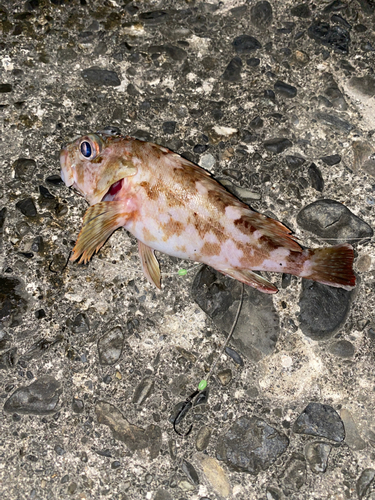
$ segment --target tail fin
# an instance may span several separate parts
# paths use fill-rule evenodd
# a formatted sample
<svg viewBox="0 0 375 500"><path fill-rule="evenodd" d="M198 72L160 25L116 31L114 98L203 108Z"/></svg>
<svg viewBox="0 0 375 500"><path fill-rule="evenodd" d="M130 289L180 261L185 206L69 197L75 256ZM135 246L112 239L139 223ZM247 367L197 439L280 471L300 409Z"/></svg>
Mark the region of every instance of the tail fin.
<svg viewBox="0 0 375 500"><path fill-rule="evenodd" d="M353 271L353 267L354 254L352 246L349 244L343 244L341 245L325 248L320 248L312 250L311 261L311 274L305 278L335 287L339 287L350 291L355 286L356 278Z"/></svg>

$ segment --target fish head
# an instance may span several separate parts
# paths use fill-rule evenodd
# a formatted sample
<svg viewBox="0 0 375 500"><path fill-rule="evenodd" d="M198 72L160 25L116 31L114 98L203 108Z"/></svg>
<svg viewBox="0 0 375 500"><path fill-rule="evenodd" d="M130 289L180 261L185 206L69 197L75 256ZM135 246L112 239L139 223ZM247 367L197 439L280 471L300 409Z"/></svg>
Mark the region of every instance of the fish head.
<svg viewBox="0 0 375 500"><path fill-rule="evenodd" d="M89 134L82 137L77 138L62 148L60 153L61 175L62 180L67 186L75 189L92 205L102 201L113 185L125 178L136 174L137 170L126 147L126 141L121 137L113 137L105 135L93 134Z"/></svg>

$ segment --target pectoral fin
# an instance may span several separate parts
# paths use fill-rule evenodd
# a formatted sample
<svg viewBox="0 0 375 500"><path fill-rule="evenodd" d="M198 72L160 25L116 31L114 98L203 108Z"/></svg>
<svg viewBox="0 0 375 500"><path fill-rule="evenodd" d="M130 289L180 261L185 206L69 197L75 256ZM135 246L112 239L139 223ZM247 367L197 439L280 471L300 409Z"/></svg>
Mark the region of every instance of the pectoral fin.
<svg viewBox="0 0 375 500"><path fill-rule="evenodd" d="M79 263L87 263L95 252L99 250L115 230L124 225L130 214L125 213L123 203L118 201L107 201L98 203L88 209L85 214L83 220L83 225L78 237L77 241L73 249L70 260L74 261L80 257Z"/></svg>
<svg viewBox="0 0 375 500"><path fill-rule="evenodd" d="M156 287L160 289L161 288L160 279L160 269L159 264L154 254L154 250L149 247L140 241L138 241L138 247L143 271L145 275L149 282L155 284Z"/></svg>
<svg viewBox="0 0 375 500"><path fill-rule="evenodd" d="M227 269L220 272L231 277L263 292L271 294L275 293L279 290L274 285L264 278L250 270L236 269Z"/></svg>

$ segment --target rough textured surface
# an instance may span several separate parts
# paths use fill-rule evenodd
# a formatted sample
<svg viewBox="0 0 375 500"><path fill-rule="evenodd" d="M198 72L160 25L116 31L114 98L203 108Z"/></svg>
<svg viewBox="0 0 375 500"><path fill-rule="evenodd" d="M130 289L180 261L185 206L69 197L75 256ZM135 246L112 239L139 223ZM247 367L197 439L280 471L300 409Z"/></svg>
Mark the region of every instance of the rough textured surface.
<svg viewBox="0 0 375 500"><path fill-rule="evenodd" d="M91 0L4 0L0 2L0 344L1 447L0 498L46 500L51 498L162 500L334 499L375 498L374 356L375 338L375 261L373 237L375 197L374 2L367 0L312 1L178 0L111 1ZM141 274L136 241L120 229L86 267L66 262L79 232L86 205L80 197L59 181L58 153L62 145L78 135L116 126L124 133L159 143L203 166L255 209L278 219L294 230L302 245L315 247L349 241L354 245L358 286L353 294L307 283L297 278L271 274L267 276L281 291L272 297L245 288L245 303L231 344L216 366L203 399L188 410L176 429L190 434L184 438L175 433L169 417L208 373L231 327L242 288L237 283L190 263L159 255L162 271L162 292L153 289ZM231 471L226 462L216 459L217 442L232 431L234 443L241 440L241 429L234 426L240 417L261 424L257 431L268 429L290 441L288 448L255 475ZM340 432L326 425L324 435L298 434L293 428L309 402L330 407L341 417ZM318 413L318 430L325 414ZM186 276L177 275L181 268L188 270Z"/></svg>

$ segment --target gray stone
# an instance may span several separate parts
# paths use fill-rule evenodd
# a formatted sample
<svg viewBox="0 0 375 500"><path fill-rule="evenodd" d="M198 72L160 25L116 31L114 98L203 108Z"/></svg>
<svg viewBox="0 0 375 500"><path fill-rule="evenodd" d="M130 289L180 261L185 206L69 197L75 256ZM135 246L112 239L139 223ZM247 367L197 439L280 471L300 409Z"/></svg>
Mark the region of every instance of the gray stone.
<svg viewBox="0 0 375 500"><path fill-rule="evenodd" d="M348 446L353 450L357 451L365 449L367 446L366 442L362 439L360 435L356 424L351 414L347 409L343 408L340 412L340 416L344 424L345 430L345 441Z"/></svg>
<svg viewBox="0 0 375 500"><path fill-rule="evenodd" d="M138 385L135 389L132 402L135 404L141 405L150 397L153 392L154 388L154 383L153 379L146 377Z"/></svg>
<svg viewBox="0 0 375 500"><path fill-rule="evenodd" d="M292 457L287 464L283 474L282 480L284 487L289 490L293 490L298 491L303 487L306 482L306 465L304 457L300 455L292 456Z"/></svg>
<svg viewBox="0 0 375 500"><path fill-rule="evenodd" d="M98 348L99 358L100 364L105 365L112 365L116 363L120 358L122 353L124 341L124 335L120 327L117 327L109 331L98 340Z"/></svg>
<svg viewBox="0 0 375 500"><path fill-rule="evenodd" d="M236 349L250 359L257 360L273 352L279 333L279 320L271 297L252 288L245 286L243 305L233 335L231 342ZM241 286L239 282L226 277L214 270L205 266L196 275L192 289L192 294L195 301L223 332L229 333L236 314L241 293Z"/></svg>
<svg viewBox="0 0 375 500"><path fill-rule="evenodd" d="M375 78L370 75L366 75L362 77L352 77L349 83L351 87L358 91L364 95L371 97L375 96Z"/></svg>
<svg viewBox="0 0 375 500"><path fill-rule="evenodd" d="M36 168L36 164L35 160L27 158L18 158L12 165L14 169L15 177L19 179L28 181L32 178Z"/></svg>
<svg viewBox="0 0 375 500"><path fill-rule="evenodd" d="M351 123L346 120L344 120L335 114L323 112L317 112L315 115L316 119L324 125L328 126L340 132L347 134L352 130L353 126Z"/></svg>
<svg viewBox="0 0 375 500"><path fill-rule="evenodd" d="M279 154L281 153L292 146L293 144L289 139L285 138L273 138L265 141L264 142L264 146L266 150L275 154Z"/></svg>
<svg viewBox="0 0 375 500"><path fill-rule="evenodd" d="M341 26L333 25L331 27L329 23L322 21L315 21L308 29L308 33L309 37L318 42L333 49L336 52L340 54L349 54L350 35L348 30Z"/></svg>
<svg viewBox="0 0 375 500"><path fill-rule="evenodd" d="M341 288L336 288L308 280L302 280L302 289L299 302L300 312L298 318L300 323L300 327L304 334L314 340L324 340L330 338L339 328L345 321L349 312L353 291L347 291Z"/></svg>
<svg viewBox="0 0 375 500"><path fill-rule="evenodd" d="M271 4L267 1L259 1L251 8L250 13L250 17L251 23L259 29L262 30L266 29L272 22L273 16L273 12Z"/></svg>
<svg viewBox="0 0 375 500"><path fill-rule="evenodd" d="M345 437L345 431L343 423L339 415L331 406L318 403L310 403L300 415L294 424L293 431L297 433L327 438L337 442L342 442Z"/></svg>
<svg viewBox="0 0 375 500"><path fill-rule="evenodd" d="M233 42L233 46L236 52L241 55L244 54L248 54L262 47L260 43L257 39L252 36L248 35L241 35L237 37L236 37Z"/></svg>
<svg viewBox="0 0 375 500"><path fill-rule="evenodd" d="M21 211L22 214L28 217L36 217L37 215L37 210L34 202L32 198L26 198L16 203L16 208Z"/></svg>
<svg viewBox="0 0 375 500"><path fill-rule="evenodd" d="M353 344L351 342L344 340L338 340L340 341L333 342L329 347L329 352L334 355L338 357L345 358L351 358L354 356L354 352L355 352Z"/></svg>
<svg viewBox="0 0 375 500"><path fill-rule="evenodd" d="M11 413L45 415L56 413L59 408L59 398L62 391L60 383L51 376L45 375L28 386L18 388L5 403L4 407L4 411Z"/></svg>
<svg viewBox="0 0 375 500"><path fill-rule="evenodd" d="M283 97L290 98L294 98L297 94L297 88L284 82L280 80L277 80L274 85L274 87L275 91Z"/></svg>
<svg viewBox="0 0 375 500"><path fill-rule="evenodd" d="M88 68L82 71L81 74L82 78L89 84L95 86L120 86L121 82L116 72L98 68L93 66L92 68Z"/></svg>
<svg viewBox="0 0 375 500"><path fill-rule="evenodd" d="M308 465L312 472L317 473L324 473L327 468L329 455L331 451L332 447L330 444L322 442L308 442L305 447L305 455Z"/></svg>
<svg viewBox="0 0 375 500"><path fill-rule="evenodd" d="M368 469L363 470L360 476L357 481L356 485L356 489L358 497L360 500L365 497L366 494L375 477L375 470L371 468L366 468Z"/></svg>
<svg viewBox="0 0 375 500"><path fill-rule="evenodd" d="M206 449L209 443L211 437L212 431L211 427L204 426L202 427L201 427L197 434L195 443L197 451L202 451Z"/></svg>
<svg viewBox="0 0 375 500"><path fill-rule="evenodd" d="M331 244L337 244L346 242L353 243L357 242L360 238L368 238L373 236L373 230L368 224L358 217L353 214L350 210L340 203L336 201L328 199L323 199L312 203L303 208L297 215L297 224L303 229L307 230L320 237L324 238L324 240Z"/></svg>
<svg viewBox="0 0 375 500"><path fill-rule="evenodd" d="M263 470L266 470L279 456L285 452L289 444L287 436L281 433L261 419L256 417L249 417L243 416L236 420L230 428L219 437L216 452L217 459L225 461L230 470L238 472L245 472L256 474Z"/></svg>
<svg viewBox="0 0 375 500"><path fill-rule="evenodd" d="M312 187L316 190L320 192L322 192L324 188L324 181L321 173L318 167L313 163L309 166L308 172Z"/></svg>
<svg viewBox="0 0 375 500"><path fill-rule="evenodd" d="M224 72L221 78L225 81L232 82L236 82L241 80L241 71L243 64L242 65L242 60L238 57L234 57L229 63Z"/></svg>

